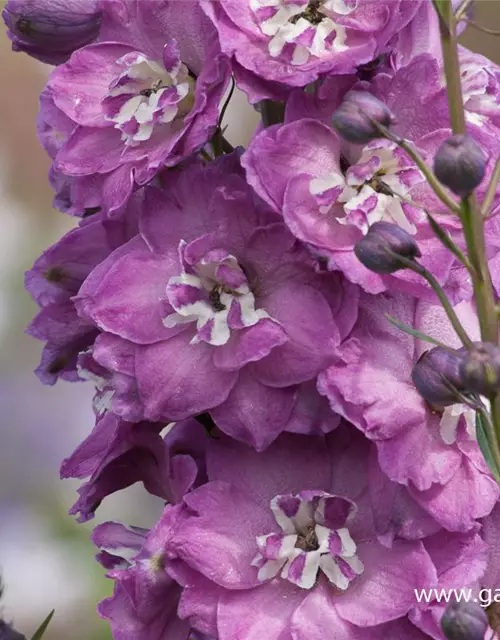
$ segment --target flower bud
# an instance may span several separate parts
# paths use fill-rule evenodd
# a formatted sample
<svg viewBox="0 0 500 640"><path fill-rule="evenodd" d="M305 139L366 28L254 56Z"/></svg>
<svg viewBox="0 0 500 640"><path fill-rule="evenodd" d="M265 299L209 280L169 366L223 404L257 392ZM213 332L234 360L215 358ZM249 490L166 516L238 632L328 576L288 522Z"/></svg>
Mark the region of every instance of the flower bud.
<svg viewBox="0 0 500 640"><path fill-rule="evenodd" d="M389 274L406 267L399 259L399 256L412 260L421 255L418 245L408 233L396 224L381 221L372 224L367 233L354 247L355 254L362 264L370 270L380 274Z"/></svg>
<svg viewBox="0 0 500 640"><path fill-rule="evenodd" d="M436 347L422 354L414 367L412 373L412 380L420 395L431 405L440 408L460 402L454 390L463 391L464 387L460 372L460 368L465 354L463 349L459 350L448 350L441 347Z"/></svg>
<svg viewBox="0 0 500 640"><path fill-rule="evenodd" d="M460 373L465 387L469 390L482 395L489 396L500 390L500 348L490 343L475 343L471 349L466 354L461 364Z"/></svg>
<svg viewBox="0 0 500 640"><path fill-rule="evenodd" d="M455 135L444 141L438 150L434 160L434 172L439 181L457 195L461 197L465 197L478 187L484 178L487 160L482 150L472 137L465 135Z"/></svg>
<svg viewBox="0 0 500 640"><path fill-rule="evenodd" d="M19 633L6 623L0 619L0 640L26 640L25 636Z"/></svg>
<svg viewBox="0 0 500 640"><path fill-rule="evenodd" d="M97 7L97 0L9 0L2 13L5 22L8 28L8 34L13 43L12 48L16 51L23 51L43 62L56 65L65 62L74 51L94 41L99 34L101 18L101 12Z"/></svg>
<svg viewBox="0 0 500 640"><path fill-rule="evenodd" d="M484 610L479 604L471 602L454 602L449 604L441 619L441 626L447 640L484 640L485 634L488 627L488 617Z"/></svg>
<svg viewBox="0 0 500 640"><path fill-rule="evenodd" d="M349 142L363 144L382 136L373 122L389 127L394 123L394 118L388 107L377 98L368 92L356 91L351 91L346 96L342 104L332 116L332 123L340 136Z"/></svg>

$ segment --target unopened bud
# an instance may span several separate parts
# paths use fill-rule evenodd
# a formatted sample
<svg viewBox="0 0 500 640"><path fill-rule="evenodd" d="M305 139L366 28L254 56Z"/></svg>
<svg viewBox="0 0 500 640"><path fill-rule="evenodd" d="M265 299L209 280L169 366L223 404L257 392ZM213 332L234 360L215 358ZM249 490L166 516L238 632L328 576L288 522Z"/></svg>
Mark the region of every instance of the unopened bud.
<svg viewBox="0 0 500 640"><path fill-rule="evenodd" d="M434 172L439 181L457 195L464 198L477 188L484 178L487 160L482 150L472 137L465 135L455 135L446 140L439 148L434 160Z"/></svg>
<svg viewBox="0 0 500 640"><path fill-rule="evenodd" d="M442 347L435 347L422 355L414 366L412 373L412 380L419 393L427 402L435 407L441 408L460 402L456 391L463 391L464 387L460 372L460 367L464 357L464 350L448 350Z"/></svg>
<svg viewBox="0 0 500 640"><path fill-rule="evenodd" d="M441 626L447 640L484 640L485 634L488 628L488 618L483 608L478 603L461 601L449 604L441 619Z"/></svg>
<svg viewBox="0 0 500 640"><path fill-rule="evenodd" d="M16 631L9 625L5 621L0 620L0 640L26 640L26 637Z"/></svg>
<svg viewBox="0 0 500 640"><path fill-rule="evenodd" d="M394 122L393 115L387 106L372 94L360 91L351 91L346 96L342 104L332 116L332 124L342 138L353 143L364 144L376 138L383 137L374 122L389 128Z"/></svg>
<svg viewBox="0 0 500 640"><path fill-rule="evenodd" d="M355 254L362 264L371 271L381 274L389 274L407 267L399 258L402 257L411 260L422 255L419 248L412 236L396 224L381 221L372 224L367 233L354 247Z"/></svg>
<svg viewBox="0 0 500 640"><path fill-rule="evenodd" d="M101 12L97 7L97 0L9 0L2 13L5 22L8 28L8 34L13 44L13 51L23 51L37 59L47 63L56 65L65 62L74 51L94 41L99 34L101 19Z"/></svg>
<svg viewBox="0 0 500 640"><path fill-rule="evenodd" d="M500 390L500 348L493 344L489 343L475 343L470 350L466 353L461 366L460 373L465 386L468 390L485 396L489 396Z"/></svg>

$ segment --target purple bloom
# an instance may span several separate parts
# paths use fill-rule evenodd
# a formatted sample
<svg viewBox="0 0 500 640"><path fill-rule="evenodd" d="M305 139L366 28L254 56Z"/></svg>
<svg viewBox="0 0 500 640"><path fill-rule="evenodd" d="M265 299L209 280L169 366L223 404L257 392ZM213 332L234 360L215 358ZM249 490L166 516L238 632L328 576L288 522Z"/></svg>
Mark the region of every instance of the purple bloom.
<svg viewBox="0 0 500 640"><path fill-rule="evenodd" d="M75 50L88 44L96 39L99 33L102 14L98 6L98 0L72 0L68 1L54 0L8 0L2 14L8 29L7 33L12 42L13 51L23 51L44 62L51 64L59 64L66 61Z"/></svg>
<svg viewBox="0 0 500 640"><path fill-rule="evenodd" d="M126 377L116 397L123 410L113 407L128 419L132 416L122 411L138 409L134 397L127 402L120 393L128 390L141 400L145 420L176 421L210 410L213 419L222 430L262 450L283 430L319 433L333 429L339 423L320 400L311 382L330 362L335 348L351 329L357 314L358 289L338 276L316 274L313 259L295 240L277 215L255 199L242 178L236 156L205 165L195 164L167 180L164 190L148 187L140 225L141 233L109 256L86 280L75 299L80 317L94 322L97 328L128 342L126 346L115 339L111 349L127 349L127 363L116 367L116 356L99 363ZM110 374L108 384L114 385Z"/></svg>
<svg viewBox="0 0 500 640"><path fill-rule="evenodd" d="M164 440L160 435L164 424L142 422L138 423L125 422L111 413L106 413L103 417L99 418L93 431L61 465L61 478L89 478L79 490L80 497L71 510L70 514L79 514L79 521L84 522L94 517L94 513L104 498L137 482L142 482L148 492L172 503L178 502L187 491L199 481L203 479L203 465L197 465L196 459L201 454L195 450L193 456L183 453L182 449L186 435L193 437L203 436L201 425L190 422L180 425L185 433L180 435L168 433Z"/></svg>
<svg viewBox="0 0 500 640"><path fill-rule="evenodd" d="M192 44L172 39L175 33L165 32L161 41L147 25L154 20L163 23L164 15L185 10L183 3L144 2L134 5L139 32L127 39L127 29L110 29L109 35L122 36L122 41L102 42L77 50L67 63L60 66L51 74L42 102L41 121L44 138L59 139L59 144L50 144L54 160L52 180L69 201L64 208L74 213L81 213L82 201L94 198L92 205L102 207L110 215L120 210L136 186L149 182L163 167L175 165L207 143L215 131L219 115L219 104L229 78L229 64L219 51L213 28L194 3L190 7L193 11L203 54L193 61ZM189 68L183 59L184 51L195 69Z"/></svg>
<svg viewBox="0 0 500 640"><path fill-rule="evenodd" d="M45 384L54 384L59 377L72 381L78 380L77 363L79 353L92 345L97 335L95 327L92 323L78 316L72 299L90 272L114 250L136 233L137 225L137 211L136 207L140 194L130 202L121 221L104 220L100 214L83 220L78 227L68 233L52 247L45 251L26 274L25 282L26 288L42 309L27 329L29 334L46 343L42 357L42 361L36 373Z"/></svg>
<svg viewBox="0 0 500 640"><path fill-rule="evenodd" d="M346 640L422 640L426 637L409 620L426 629L424 620L434 605L416 603L414 589L465 586L482 576L485 566L485 547L475 530L466 534L445 533L414 503L404 487L397 489L405 494L398 501L373 499L368 472L375 448L348 424L324 438L281 435L264 453L258 453L224 436L207 441L207 483L185 495L184 500L175 507L167 506L158 525L145 537L138 555L139 535L115 524L104 525L107 535L98 527L93 539L102 548L101 559L116 582L114 603L130 603L134 592L135 611L127 624L140 624L139 604L148 601L150 611L156 611L161 602L177 605L177 616L199 632L224 640L264 637L268 640L291 637L301 640L321 640L329 636ZM375 525L381 508L400 527L392 539L382 539ZM168 595L154 591L160 577L171 587L170 578L180 584L180 591ZM123 554L117 550L127 539L136 557L131 566L122 562ZM109 614L101 603L99 611L118 625L118 605ZM138 580L153 564L158 572L155 579ZM123 586L133 573L137 589L124 591ZM147 640L159 640L163 637L155 629Z"/></svg>
<svg viewBox="0 0 500 640"><path fill-rule="evenodd" d="M278 0L223 0L219 3L206 0L201 4L217 28L223 52L231 56L234 74L239 84L248 94L251 102L266 98L278 98L286 94L286 86L304 86L326 73L344 74L354 72L357 66L371 61L384 52L389 42L415 15L421 4L420 0L401 1L397 0L372 2L364 0L297 0L293 2Z"/></svg>
<svg viewBox="0 0 500 640"><path fill-rule="evenodd" d="M151 532L134 527L126 527L118 523L108 522L98 526L93 533L93 542L101 550L97 557L105 568L109 569L108 577L115 580L114 595L99 604L98 611L101 616L109 620L114 638L118 640L160 640L164 638L175 640L211 640L200 633L191 635L191 625L177 616L176 611L182 588L166 573L167 560L164 553L164 548L176 527L170 516L173 507L167 507L165 513L155 528Z"/></svg>
<svg viewBox="0 0 500 640"><path fill-rule="evenodd" d="M424 540L425 547L432 559L438 573L438 592L442 590L451 591L456 588L459 583L466 593L469 589L472 597L479 597L479 587L484 577L487 561L487 546L478 534L473 532L451 536L444 532L440 532ZM440 640L445 638L440 625L442 616L448 603L433 600L423 607L416 607L411 611L409 616L413 623L427 635L425 637L437 638ZM494 640L490 632L485 635L485 640Z"/></svg>
<svg viewBox="0 0 500 640"><path fill-rule="evenodd" d="M407 270L388 275L374 273L365 268L354 255L353 248L374 222L383 221L394 223L414 237L423 255L421 262L435 275L457 301L473 295L465 270L441 244L430 230L425 211L439 212L439 223L462 244L460 223L435 196L421 173L404 151L388 140L375 140L360 148L341 142L328 123L339 101L339 91L336 87L329 102L325 92L315 101L293 100L288 114L295 121L265 129L254 138L242 160L249 181L259 195L283 216L291 231L320 255L328 259L330 269L342 271L349 279L373 294L392 288L401 289L422 297L429 297L428 288L418 275ZM381 71L367 89L385 102L396 118L395 132L411 140L430 163L441 142L448 137L449 118L445 93L441 83L438 62L430 56L422 55L393 75ZM490 155L489 172L495 155L496 138L470 124L471 133ZM313 102L313 112L322 122L311 119L308 105ZM495 247L490 247L491 256L497 255Z"/></svg>
<svg viewBox="0 0 500 640"><path fill-rule="evenodd" d="M457 403L440 412L432 411L414 387L411 377L412 368L420 356L429 346L404 333L389 323L383 313L388 313L401 321L454 347L461 346L441 307L402 296L386 295L376 297L362 295L358 322L350 337L337 350L337 361L319 376L319 390L329 398L331 407L363 431L377 446L380 465L391 480L407 485L413 498L444 527L453 531L467 531L476 527L476 519L488 515L498 498L498 486L490 475L474 438L474 410ZM471 306L464 302L455 308L473 337L478 333L476 316Z"/></svg>

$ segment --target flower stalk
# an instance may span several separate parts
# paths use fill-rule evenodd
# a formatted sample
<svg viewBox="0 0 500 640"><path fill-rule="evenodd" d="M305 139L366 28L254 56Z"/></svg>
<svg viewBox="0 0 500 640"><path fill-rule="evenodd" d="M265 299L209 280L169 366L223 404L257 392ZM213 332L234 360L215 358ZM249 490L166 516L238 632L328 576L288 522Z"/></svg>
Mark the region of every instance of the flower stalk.
<svg viewBox="0 0 500 640"><path fill-rule="evenodd" d="M498 319L492 282L487 260L484 227L484 218L477 202L476 195L472 194L462 199L460 216L462 221L469 259L473 268L472 279L482 340L498 344ZM457 39L457 17L454 12L451 0L440 0L434 3L439 13L440 32L451 122L454 134L464 134L466 130L465 112L462 91ZM500 396L497 394L491 397L491 416L496 438L496 451L500 442ZM486 198L486 203L489 209L489 202L493 200L495 182L498 178L494 177Z"/></svg>

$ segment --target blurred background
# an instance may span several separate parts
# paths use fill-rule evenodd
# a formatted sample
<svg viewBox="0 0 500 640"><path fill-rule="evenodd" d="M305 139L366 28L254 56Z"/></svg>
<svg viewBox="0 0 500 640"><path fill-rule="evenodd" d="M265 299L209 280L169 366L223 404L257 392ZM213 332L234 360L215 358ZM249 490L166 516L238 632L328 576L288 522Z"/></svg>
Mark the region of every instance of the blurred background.
<svg viewBox="0 0 500 640"><path fill-rule="evenodd" d="M95 602L111 593L112 584L104 578L103 571L93 560L94 550L89 541L90 530L96 522L115 519L142 526L151 526L161 511L161 504L137 487L109 498L99 510L97 519L88 525L77 525L66 513L75 500L76 483L59 481L58 470L61 460L71 452L93 426L90 385L60 383L54 388L43 387L32 372L38 364L41 345L24 334L24 329L36 312L36 306L23 289L23 275L40 253L74 225L72 219L51 209L52 194L47 181L49 163L36 138L35 127L38 98L50 69L21 54L13 54L1 24L0 29L0 399L2 411L0 455L0 570L7 585L2 605L4 619L14 620L18 629L29 636L53 607L57 610L46 639L103 640L111 638L107 626L95 613ZM228 136L232 143L245 143L256 123L256 114L246 106L244 96L236 95L228 116ZM500 63L500 37L490 36L469 28L463 37L464 44ZM500 30L500 0L477 1L475 20L491 29Z"/></svg>

